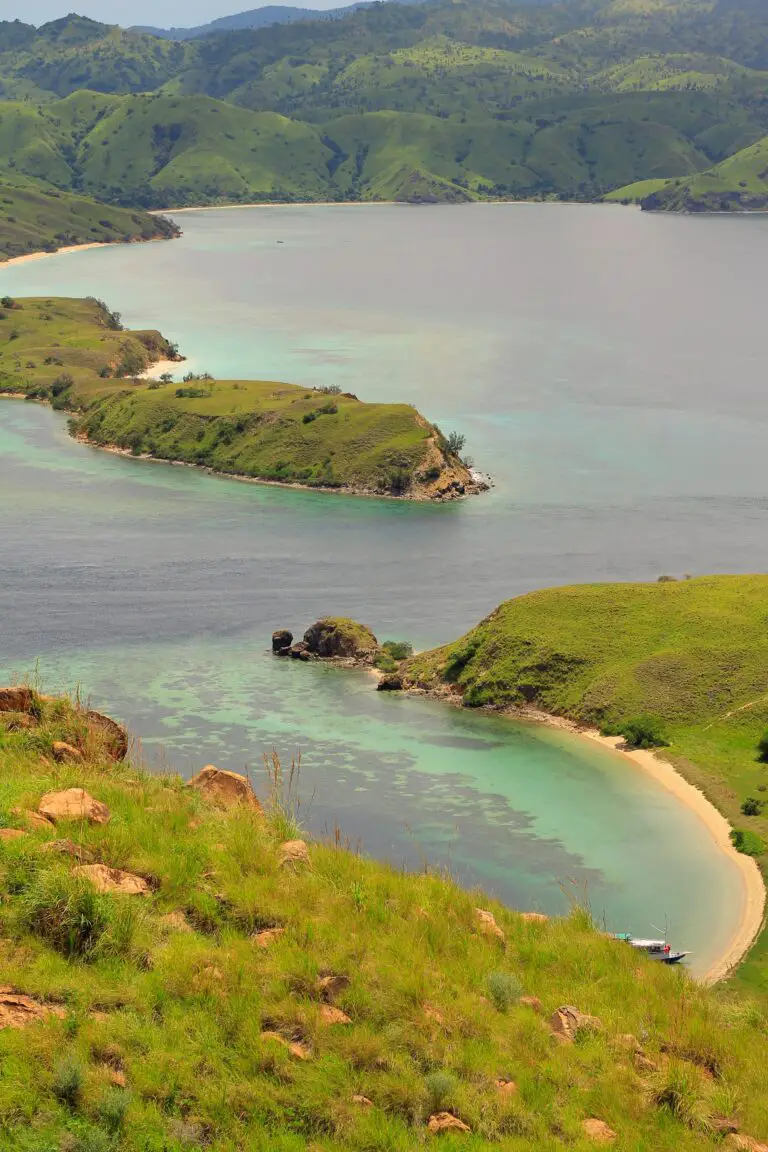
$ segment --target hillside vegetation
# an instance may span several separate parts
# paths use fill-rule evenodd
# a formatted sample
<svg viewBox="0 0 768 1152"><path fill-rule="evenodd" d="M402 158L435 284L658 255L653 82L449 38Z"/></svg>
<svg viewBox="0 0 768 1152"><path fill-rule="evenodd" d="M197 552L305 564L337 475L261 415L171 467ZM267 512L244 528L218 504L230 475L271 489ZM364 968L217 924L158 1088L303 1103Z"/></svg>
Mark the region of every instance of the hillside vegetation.
<svg viewBox="0 0 768 1152"><path fill-rule="evenodd" d="M428 873L413 875L362 858L336 843L306 842L295 820L291 776L273 759L257 780L260 805L246 780L208 768L189 786L175 775L151 776L121 761L86 711L61 700L3 691L0 715L0 1056L3 1068L0 1123L4 1143L20 1152L183 1152L187 1149L343 1152L410 1152L435 1140L446 1148L587 1152L605 1142L624 1152L683 1152L760 1147L734 1141L768 1133L764 1070L768 1055L764 1017L758 1005L694 985L681 973L643 958L595 930L582 910L563 920L531 919Z"/></svg>
<svg viewBox="0 0 768 1152"><path fill-rule="evenodd" d="M108 243L171 238L180 235L178 227L169 220L138 210L128 210L102 204L88 198L31 185L21 186L0 182L0 261L37 251L53 252L64 246L99 242Z"/></svg>
<svg viewBox="0 0 768 1152"><path fill-rule="evenodd" d="M768 575L707 577L650 584L585 585L540 591L507 601L458 642L412 658L400 667L400 678L407 687L420 687L459 698L466 707L534 708L610 732L623 732L630 722L648 717L668 745L663 753L720 808L742 835L742 845L765 865L768 833L764 794L768 788L768 768L758 752L759 741L768 728L768 640L764 629L768 605ZM768 993L768 939L762 938L742 977Z"/></svg>
<svg viewBox="0 0 768 1152"><path fill-rule="evenodd" d="M768 131L768 11L749 0L582 0L529 4L505 0L437 0L428 4L374 4L339 17L205 35L179 42L71 16L36 29L17 22L0 25L0 174L10 167L37 182L142 207L257 200L386 199L425 201L540 196L592 199L647 179L689 181L763 139ZM719 174L730 206L744 176L728 167ZM686 197L664 196L655 207L685 208ZM751 184L742 206L754 205ZM759 167L753 181L765 182Z"/></svg>
<svg viewBox="0 0 768 1152"><path fill-rule="evenodd" d="M163 459L207 466L221 472L265 480L421 499L450 499L480 488L442 433L408 404L367 404L333 386L324 391L265 381L215 381L206 374L179 382L138 379L155 361L178 357L178 350L157 332L125 332L117 315L96 299L31 298L16 300L0 300L0 392L21 393L74 413L72 433L98 445Z"/></svg>
<svg viewBox="0 0 768 1152"><path fill-rule="evenodd" d="M768 135L761 140L717 165L689 179L669 181L641 201L644 208L680 211L731 211L768 209Z"/></svg>

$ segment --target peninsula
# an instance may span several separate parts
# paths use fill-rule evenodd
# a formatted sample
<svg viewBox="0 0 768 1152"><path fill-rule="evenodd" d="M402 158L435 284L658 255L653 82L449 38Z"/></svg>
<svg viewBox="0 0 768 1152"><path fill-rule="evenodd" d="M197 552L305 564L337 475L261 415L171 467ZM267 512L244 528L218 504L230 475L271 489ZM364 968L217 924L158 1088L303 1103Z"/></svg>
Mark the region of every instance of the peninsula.
<svg viewBox="0 0 768 1152"><path fill-rule="evenodd" d="M122 730L103 716L21 685L0 689L0 930L0 1042L4 1059L0 1120L10 1148L72 1148L73 1152L251 1148L353 1152L443 1145L481 1149L630 1147L638 1152L764 1149L763 1083L768 1047L761 1012L700 985L600 932L583 908L562 919L516 912L427 871L412 875L308 836L297 822L285 770L273 759L256 781L209 765L187 782L171 774L152 776L130 763Z"/></svg>
<svg viewBox="0 0 768 1152"><path fill-rule="evenodd" d="M420 500L452 500L485 488L461 459L462 437L447 437L409 404L367 404L333 386L321 390L267 381L216 381L206 374L187 374L180 385L163 372L158 379L143 378L154 363L182 360L177 348L156 331L125 331L118 315L96 299L31 298L15 300L0 300L0 393L26 396L74 413L69 427L76 437L98 446L134 455L201 466L221 473L247 479L371 495Z"/></svg>

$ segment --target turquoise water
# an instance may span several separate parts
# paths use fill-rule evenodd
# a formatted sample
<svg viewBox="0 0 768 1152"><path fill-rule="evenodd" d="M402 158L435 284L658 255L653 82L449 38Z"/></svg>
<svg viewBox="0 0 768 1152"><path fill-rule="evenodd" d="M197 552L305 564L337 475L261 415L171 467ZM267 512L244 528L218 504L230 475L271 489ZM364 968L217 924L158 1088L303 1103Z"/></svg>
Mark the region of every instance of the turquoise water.
<svg viewBox="0 0 768 1152"><path fill-rule="evenodd" d="M755 570L768 566L762 284L768 221L668 220L632 212L544 205L465 209L278 209L184 215L181 242L69 254L0 271L3 294L98 294L122 311L127 324L157 326L181 343L193 366L221 375L259 375L317 383L336 379L362 397L409 399L445 427L463 430L478 465L492 472L497 486L486 496L445 508L362 500L239 484L191 470L109 456L70 441L60 415L22 402L0 401L0 661L3 676L39 667L47 687L75 687L131 724L149 764L190 772L207 762L260 775L262 755L274 746L286 760L301 751L302 816L316 834L335 828L367 852L418 867L426 860L521 907L561 911L572 881L610 926L644 933L664 924L703 968L738 920L741 881L694 816L622 758L562 734L376 692L362 675L276 662L266 650L274 627L302 629L321 613L346 613L367 621L381 638L405 636L420 646L452 639L506 597L529 588L584 579L656 577L660 572Z"/></svg>

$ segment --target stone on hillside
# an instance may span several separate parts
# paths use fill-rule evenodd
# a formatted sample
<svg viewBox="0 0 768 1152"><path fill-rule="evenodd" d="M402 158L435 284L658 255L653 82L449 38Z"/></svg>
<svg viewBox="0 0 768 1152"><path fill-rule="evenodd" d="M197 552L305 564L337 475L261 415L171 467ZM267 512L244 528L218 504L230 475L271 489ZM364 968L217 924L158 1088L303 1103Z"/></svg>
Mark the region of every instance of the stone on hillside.
<svg viewBox="0 0 768 1152"><path fill-rule="evenodd" d="M40 847L40 851L51 853L56 853L69 856L77 860L82 863L87 863L92 861L93 855L89 849L75 843L69 839L58 839L44 843Z"/></svg>
<svg viewBox="0 0 768 1152"><path fill-rule="evenodd" d="M450 1133L471 1133L471 1128L457 1117L448 1112L439 1112L430 1116L427 1127L429 1132L433 1134Z"/></svg>
<svg viewBox="0 0 768 1152"><path fill-rule="evenodd" d="M535 1012L541 1013L543 1009L543 1005L541 1001L538 997L529 995L520 996L519 1004L523 1006L528 1007Z"/></svg>
<svg viewBox="0 0 768 1152"><path fill-rule="evenodd" d="M121 1070L117 1069L109 1068L107 1075L110 1084L114 1087L124 1089L127 1084L126 1074Z"/></svg>
<svg viewBox="0 0 768 1152"><path fill-rule="evenodd" d="M403 681L401 676L397 673L389 673L381 677L377 684L377 691L399 691L403 689Z"/></svg>
<svg viewBox="0 0 768 1152"><path fill-rule="evenodd" d="M110 758L116 762L121 762L126 758L129 744L127 730L112 718L95 710L87 710L86 717L90 728L98 733L102 739L105 751Z"/></svg>
<svg viewBox="0 0 768 1152"><path fill-rule="evenodd" d="M29 713L34 697L31 689L25 686L0 687L0 712Z"/></svg>
<svg viewBox="0 0 768 1152"><path fill-rule="evenodd" d="M65 1013L63 1008L59 1006L43 1004L25 995L16 992L10 987L0 987L0 1029L7 1028L20 1029L31 1023L42 1020L51 1015L62 1017Z"/></svg>
<svg viewBox="0 0 768 1152"><path fill-rule="evenodd" d="M12 732L26 731L37 727L37 718L30 713L6 713L7 717L5 724L7 731Z"/></svg>
<svg viewBox="0 0 768 1152"><path fill-rule="evenodd" d="M497 923L493 914L487 910L476 908L475 913L478 924L478 928L481 934L495 937L501 941L505 941L505 935L503 931Z"/></svg>
<svg viewBox="0 0 768 1152"><path fill-rule="evenodd" d="M321 1023L327 1026L339 1024L346 1025L353 1023L351 1019L348 1015L338 1008L329 1004L323 1004L319 1010L319 1018Z"/></svg>
<svg viewBox="0 0 768 1152"><path fill-rule="evenodd" d="M267 948L285 932L285 928L277 926L269 928L263 929L255 933L251 938L257 946L263 949Z"/></svg>
<svg viewBox="0 0 768 1152"><path fill-rule="evenodd" d="M141 877L122 870L111 868L103 864L91 864L77 867L73 870L73 874L81 876L88 880L101 893L116 893L130 895L147 895L150 891L150 885Z"/></svg>
<svg viewBox="0 0 768 1152"><path fill-rule="evenodd" d="M633 1064L636 1070L642 1074L649 1074L657 1071L658 1067L657 1063L642 1052L636 1052L633 1056Z"/></svg>
<svg viewBox="0 0 768 1152"><path fill-rule="evenodd" d="M313 658L306 645L304 642L299 642L288 649L286 654L292 658L305 661L309 661Z"/></svg>
<svg viewBox="0 0 768 1152"><path fill-rule="evenodd" d="M608 1124L597 1118L587 1118L582 1123L582 1128L586 1137L596 1143L601 1144L608 1144L612 1143L616 1140L617 1136L616 1132L610 1128Z"/></svg>
<svg viewBox="0 0 768 1152"><path fill-rule="evenodd" d="M38 806L38 813L55 824L61 821L85 820L93 824L104 825L109 822L111 814L106 805L96 800L87 792L81 788L72 788L66 790L48 793L42 797Z"/></svg>
<svg viewBox="0 0 768 1152"><path fill-rule="evenodd" d="M281 629L272 633L272 649L273 653L281 655L286 654L293 642L293 635L289 630Z"/></svg>
<svg viewBox="0 0 768 1152"><path fill-rule="evenodd" d="M642 1046L635 1035L626 1033L628 1034L617 1034L613 1040L614 1046L634 1054L643 1052Z"/></svg>
<svg viewBox="0 0 768 1152"><path fill-rule="evenodd" d="M10 842L24 837L28 834L21 829L11 828L0 828L0 842Z"/></svg>
<svg viewBox="0 0 768 1152"><path fill-rule="evenodd" d="M762 1142L752 1137L743 1134L735 1133L731 1133L726 1138L723 1145L732 1152L768 1152L768 1143Z"/></svg>
<svg viewBox="0 0 768 1152"><path fill-rule="evenodd" d="M520 913L522 920L529 922L546 922L550 918L545 914L532 911Z"/></svg>
<svg viewBox="0 0 768 1152"><path fill-rule="evenodd" d="M310 862L307 845L305 841L299 839L284 842L279 847L279 866L282 868L291 868L296 869L305 866L309 866Z"/></svg>
<svg viewBox="0 0 768 1152"><path fill-rule="evenodd" d="M315 984L315 990L319 998L327 1002L331 1002L343 992L349 988L351 982L348 976L341 974L327 974L318 978Z"/></svg>
<svg viewBox="0 0 768 1152"><path fill-rule="evenodd" d="M212 765L207 765L198 774L188 781L187 786L196 790L208 800L220 807L227 808L239 805L249 808L261 814L262 809L248 778L242 775L219 769Z"/></svg>
<svg viewBox="0 0 768 1152"><path fill-rule="evenodd" d="M496 1081L496 1087L500 1095L504 1096L513 1095L517 1092L517 1085L512 1079L498 1078Z"/></svg>
<svg viewBox="0 0 768 1152"><path fill-rule="evenodd" d="M76 762L82 760L82 754L80 750L64 741L54 741L52 745L52 754L54 759L58 762Z"/></svg>
<svg viewBox="0 0 768 1152"><path fill-rule="evenodd" d="M371 1100L363 1095L359 1094L352 1095L352 1102L363 1108L371 1108L374 1106Z"/></svg>
<svg viewBox="0 0 768 1152"><path fill-rule="evenodd" d="M575 1007L566 1005L559 1008L554 1012L550 1020L550 1027L556 1037L567 1042L572 1042L580 1030L598 1030L602 1028L602 1023L598 1017L582 1013Z"/></svg>
<svg viewBox="0 0 768 1152"><path fill-rule="evenodd" d="M53 831L53 823L48 819L39 813L29 810L16 810L15 814L21 818L34 829Z"/></svg>
<svg viewBox="0 0 768 1152"><path fill-rule="evenodd" d="M431 1005L429 1004L424 1004L423 1014L425 1018L440 1025L445 1025L444 1017L442 1013Z"/></svg>
<svg viewBox="0 0 768 1152"><path fill-rule="evenodd" d="M308 1061L311 1057L311 1052L307 1046L299 1042L289 1040L276 1031L267 1030L261 1033L262 1039L275 1041L286 1048L295 1058Z"/></svg>
<svg viewBox="0 0 768 1152"><path fill-rule="evenodd" d="M190 933L194 931L192 926L187 919L183 911L179 910L175 910L162 915L159 919L160 924L168 930L186 933Z"/></svg>
<svg viewBox="0 0 768 1152"><path fill-rule="evenodd" d="M304 635L304 643L309 652L323 658L350 658L363 659L372 658L378 649L378 642L373 632L364 625L351 620L330 617L322 618L309 627Z"/></svg>

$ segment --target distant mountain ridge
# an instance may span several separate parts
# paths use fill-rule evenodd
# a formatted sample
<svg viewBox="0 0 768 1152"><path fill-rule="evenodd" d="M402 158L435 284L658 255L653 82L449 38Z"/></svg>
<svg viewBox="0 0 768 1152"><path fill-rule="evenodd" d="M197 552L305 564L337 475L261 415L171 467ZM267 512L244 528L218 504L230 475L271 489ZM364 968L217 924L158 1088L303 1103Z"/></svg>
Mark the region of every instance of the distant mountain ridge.
<svg viewBox="0 0 768 1152"><path fill-rule="evenodd" d="M174 27L167 29L148 26L133 26L130 31L140 32L171 40L190 40L216 34L248 29L255 29L307 20L337 19L361 8L367 7L378 0L359 0L359 2L344 6L325 10L279 5L267 5L216 19L208 23L192 27ZM409 0L397 0L397 2L409 2Z"/></svg>

